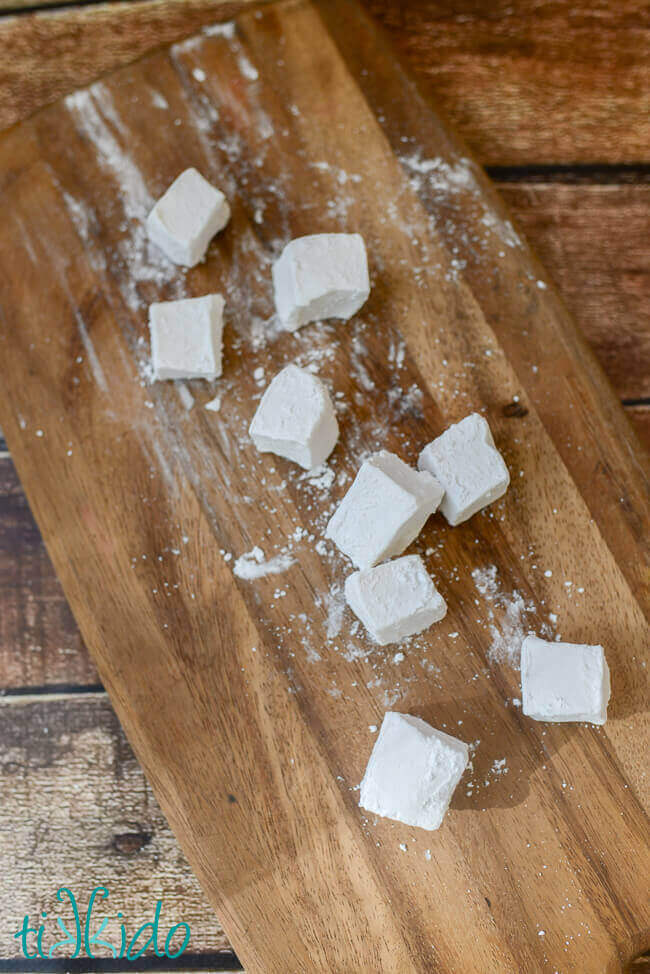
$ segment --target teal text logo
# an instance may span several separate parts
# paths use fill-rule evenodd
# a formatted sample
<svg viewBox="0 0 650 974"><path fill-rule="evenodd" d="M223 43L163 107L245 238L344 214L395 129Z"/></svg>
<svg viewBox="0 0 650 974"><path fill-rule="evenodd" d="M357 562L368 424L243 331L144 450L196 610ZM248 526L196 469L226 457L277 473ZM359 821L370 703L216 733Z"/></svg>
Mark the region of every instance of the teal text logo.
<svg viewBox="0 0 650 974"><path fill-rule="evenodd" d="M162 947L161 942L163 933L160 929L160 918L162 910L162 900L157 901L153 920L141 925L132 936L128 935L125 923L120 922L120 939L119 946L102 938L109 921L109 916L98 917L102 902L108 900L109 890L103 886L97 886L91 892L87 909L82 918L75 896L68 887L60 887L56 895L57 900L71 909L70 930L60 917L56 917L57 936L63 933L64 937L49 945L45 942L54 938L46 936L46 923L30 925L30 915L25 915L21 928L14 934L14 938L20 941L22 952L27 959L50 959L56 955L74 959L83 953L87 958L95 958L94 950L104 949L110 951L112 957L134 961L151 948L158 957L179 958L189 945L191 932L189 924L183 922L175 923L169 927ZM42 911L41 918L47 921L48 914ZM123 921L123 914L118 912L117 919Z"/></svg>

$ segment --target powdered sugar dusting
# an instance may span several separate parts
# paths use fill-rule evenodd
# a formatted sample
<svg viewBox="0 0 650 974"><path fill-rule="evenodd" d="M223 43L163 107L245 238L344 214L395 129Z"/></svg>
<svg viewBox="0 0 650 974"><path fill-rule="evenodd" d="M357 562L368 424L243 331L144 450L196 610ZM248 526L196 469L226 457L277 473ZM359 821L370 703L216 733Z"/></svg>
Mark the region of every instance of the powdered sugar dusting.
<svg viewBox="0 0 650 974"><path fill-rule="evenodd" d="M233 569L235 576L245 580L255 580L270 575L283 573L294 564L295 558L288 554L279 554L267 560L263 551L259 546L255 546L251 551L240 556L235 562Z"/></svg>
<svg viewBox="0 0 650 974"><path fill-rule="evenodd" d="M403 156L401 161L412 173L412 184L415 189L420 187L422 177L425 177L429 187L446 193L451 192L467 191L478 192L479 187L475 174L475 164L469 158L459 158L452 163L439 157L433 158L422 158L421 152L416 152L409 156Z"/></svg>
<svg viewBox="0 0 650 974"><path fill-rule="evenodd" d="M194 404L194 398L190 390L186 384L182 382L177 382L176 387L179 398L183 406L187 411L191 410Z"/></svg>
<svg viewBox="0 0 650 974"><path fill-rule="evenodd" d="M103 392L107 392L108 388L105 375L95 348L83 318L79 311L75 309L74 313L78 331L82 341L94 380Z"/></svg>
<svg viewBox="0 0 650 974"><path fill-rule="evenodd" d="M472 578L476 588L488 605L488 627L492 637L492 642L488 650L488 657L495 662L504 662L518 669L520 664L521 644L530 631L526 624L526 616L536 611L533 601L526 602L516 588L507 594L501 586L496 565L491 565L484 568L477 568L472 571Z"/></svg>
<svg viewBox="0 0 650 974"><path fill-rule="evenodd" d="M486 201L478 178L476 165L471 159L460 157L451 161L439 157L423 158L421 151L417 150L409 155L403 155L400 160L409 173L409 184L416 193L426 189L438 200L454 201L460 194L470 194L483 211L480 224L498 237L507 246L513 248L522 246L522 242L510 220L499 215L493 206ZM480 243L475 237L472 242L475 246ZM453 270L455 257L451 262Z"/></svg>
<svg viewBox="0 0 650 974"><path fill-rule="evenodd" d="M204 27L202 30L203 35L210 37L215 36L223 37L227 39L233 39L235 36L236 26L234 21L227 21L227 22L211 24Z"/></svg>
<svg viewBox="0 0 650 974"><path fill-rule="evenodd" d="M238 65L241 73L248 81L257 81L259 77L259 73L257 70L245 54L241 52L238 57Z"/></svg>
<svg viewBox="0 0 650 974"><path fill-rule="evenodd" d="M79 129L95 146L99 159L105 167L116 179L122 192L122 201L127 216L141 221L153 204L153 200L148 191L141 173L130 156L121 146L114 132L116 114L110 92L104 84L96 83L89 88L71 93L63 101L73 116Z"/></svg>
<svg viewBox="0 0 650 974"><path fill-rule="evenodd" d="M326 638L329 640L336 638L341 632L346 603L343 588L340 584L334 583L321 600L326 612Z"/></svg>
<svg viewBox="0 0 650 974"><path fill-rule="evenodd" d="M127 220L122 238L117 243L119 259L127 271L118 275L119 284L128 307L139 312L146 303L138 289L139 282L152 282L161 288L166 285L173 290L173 297L186 297L183 277L178 272L178 268L170 261L149 241L144 222L154 202L141 172L127 149L121 144L120 135L127 142L129 134L119 117L110 92L106 85L100 82L69 95L63 100L79 132L93 143L99 163L118 185L120 202ZM93 216L83 205L68 195L66 203L80 236L93 256L98 246L89 234ZM91 255L94 262L98 259Z"/></svg>

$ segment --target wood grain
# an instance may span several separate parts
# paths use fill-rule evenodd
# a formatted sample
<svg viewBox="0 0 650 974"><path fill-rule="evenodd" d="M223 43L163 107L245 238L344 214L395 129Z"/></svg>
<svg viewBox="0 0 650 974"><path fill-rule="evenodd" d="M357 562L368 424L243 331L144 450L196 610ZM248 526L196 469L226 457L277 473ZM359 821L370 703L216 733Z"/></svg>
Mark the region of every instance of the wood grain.
<svg viewBox="0 0 650 974"><path fill-rule="evenodd" d="M498 0L494 3L418 0L404 4L369 0L369 8L388 26L415 76L426 82L441 109L486 165L540 163L635 162L648 158L650 103L648 51L650 44L648 12L634 1L611 4L603 0L595 4L548 3L543 0ZM633 134L624 130L630 125L637 129Z"/></svg>
<svg viewBox="0 0 650 974"><path fill-rule="evenodd" d="M0 621L0 688L8 688L73 683L78 684L97 683L97 672L86 651L45 548L10 459L6 456L0 459Z"/></svg>
<svg viewBox="0 0 650 974"><path fill-rule="evenodd" d="M626 409L626 413L630 418L640 440L644 445L650 455L650 406L646 405L638 405L636 406L631 406Z"/></svg>
<svg viewBox="0 0 650 974"><path fill-rule="evenodd" d="M617 971L647 938L645 778L637 747L643 727L646 580L640 566L647 512L635 444L604 379L526 247L514 236L499 203L352 5L322 5L331 38L309 4L292 2L243 19L233 40L217 35L149 59L7 134L0 144L0 185L7 218L0 227L0 330L10 394L0 405L0 420L57 570L128 736L186 853L248 971L450 970L533 970L545 965ZM459 530L432 521L419 544L454 610L441 626L411 647L401 669L346 628L328 642L328 600L347 568L334 553L322 558L300 532L319 533L344 484L322 493L285 464L255 455L244 433L256 397L255 366L274 371L298 351L355 405L342 416L343 438L331 464L336 477L352 475L362 451L382 444L412 459L422 441L470 408L484 405L515 478L503 505ZM194 162L227 189L234 203L232 226L184 283L190 293L223 287L230 311L221 412L213 418L199 408L211 393L194 383L189 412L174 389L141 383L147 301L185 286L142 251L141 215L181 163ZM553 610L564 635L604 641L615 678L612 718L605 729L532 725L510 703L519 692L517 673L489 658L490 625L504 625L505 607L483 603L468 578L475 566L494 567L506 594L518 588L532 604L525 623L538 629ZM354 791L373 740L366 728L396 704L477 741L474 794L459 793L443 830L429 836L360 816ZM286 236L326 227L359 226L371 245L374 293L359 321L260 340L259 322L270 315L268 262ZM270 554L289 545L296 560L288 574L246 583L232 573L233 560L257 542ZM165 125L150 107L162 95L180 124ZM509 774L480 787L503 754ZM401 367L386 351L400 339L405 342ZM396 206L388 221L376 187ZM191 73L198 66L208 75L204 86ZM576 911L568 918L562 908L568 895ZM43 320L57 324L43 341Z"/></svg>
<svg viewBox="0 0 650 974"><path fill-rule="evenodd" d="M650 210L650 185L622 186L575 186L539 184L500 185L500 191L515 217L516 222L545 266L620 397L626 399L650 397L650 251L648 247L648 214Z"/></svg>
<svg viewBox="0 0 650 974"><path fill-rule="evenodd" d="M119 944L118 910L123 912L130 935L153 915L157 898L162 898L161 929L181 920L191 924L191 952L213 952L228 947L227 940L165 821L143 773L124 736L105 693L82 696L63 694L43 700L37 697L0 697L0 738L3 744L0 772L3 783L3 810L0 837L0 864L4 876L21 877L19 882L1 884L0 899L3 921L3 959L22 956L19 945L10 935L21 926L25 913L34 918L42 911L66 920L69 914L55 901L58 887L68 886L85 910L92 887L103 883L109 890L109 921L105 939ZM61 937L53 918L46 925L44 950ZM108 956L107 950L97 949L99 955Z"/></svg>
<svg viewBox="0 0 650 974"><path fill-rule="evenodd" d="M418 0L405 4L392 0L369 0L368 7L384 23L415 75L427 84L435 100L485 164L638 162L647 159L650 140L650 79L647 52L650 46L647 7L638 0L593 3L561 1L551 4L537 0L500 0L487 6L481 1ZM178 39L240 4L208 0L161 0L97 5L9 18L0 23L0 128L25 117L36 108L163 43Z"/></svg>

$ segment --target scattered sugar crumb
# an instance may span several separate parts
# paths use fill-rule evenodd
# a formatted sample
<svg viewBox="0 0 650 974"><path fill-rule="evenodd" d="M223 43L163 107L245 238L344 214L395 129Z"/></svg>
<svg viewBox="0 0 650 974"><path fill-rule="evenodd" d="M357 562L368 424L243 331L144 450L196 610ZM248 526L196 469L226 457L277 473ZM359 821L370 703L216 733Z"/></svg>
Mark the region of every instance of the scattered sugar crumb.
<svg viewBox="0 0 650 974"><path fill-rule="evenodd" d="M236 26L233 20L224 22L207 25L202 29L202 33L206 36L219 36L228 39L233 39L235 36L235 32Z"/></svg>
<svg viewBox="0 0 650 974"><path fill-rule="evenodd" d="M182 404L187 411L191 410L194 404L194 398L187 386L179 382L176 387L178 395Z"/></svg>
<svg viewBox="0 0 650 974"><path fill-rule="evenodd" d="M321 606L325 609L326 615L325 625L326 631L326 638L329 640L334 639L340 634L342 627L346 603L343 587L339 583L335 583L330 586L329 591L323 596L317 598L317 605Z"/></svg>
<svg viewBox="0 0 650 974"><path fill-rule="evenodd" d="M238 64L241 74L248 80L253 81L257 81L259 77L259 72L246 56L241 52L238 58Z"/></svg>
<svg viewBox="0 0 650 974"><path fill-rule="evenodd" d="M278 574L286 571L296 560L288 554L280 554L266 560L263 550L259 546L255 546L252 550L236 559L233 570L236 576L245 580L254 580L272 574Z"/></svg>
<svg viewBox="0 0 650 974"><path fill-rule="evenodd" d="M299 477L299 480L307 483L310 487L324 491L328 491L333 485L335 478L335 473L328 465L324 463L306 472Z"/></svg>

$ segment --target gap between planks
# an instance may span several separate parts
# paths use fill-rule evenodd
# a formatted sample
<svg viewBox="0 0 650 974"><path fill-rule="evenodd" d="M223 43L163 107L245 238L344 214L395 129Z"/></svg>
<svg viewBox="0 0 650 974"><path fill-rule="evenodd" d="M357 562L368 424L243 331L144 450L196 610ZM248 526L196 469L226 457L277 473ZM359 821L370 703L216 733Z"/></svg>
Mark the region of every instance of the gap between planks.
<svg viewBox="0 0 650 974"><path fill-rule="evenodd" d="M0 690L0 707L5 706L27 705L36 702L71 701L81 698L107 698L107 693L102 685L80 685L70 684L63 688L56 685L47 685L39 687L25 687L11 688Z"/></svg>
<svg viewBox="0 0 650 974"><path fill-rule="evenodd" d="M92 974L96 972L120 974L153 974L160 971L204 971L210 974L221 974L221 972L235 972L245 974L237 957L232 950L201 954L185 954L177 959L163 961L157 957L139 957L137 967L126 967L118 960L100 958L90 961L84 958L61 958L61 962L38 959L27 961L17 958L4 960L0 959L0 974L12 972L19 974L36 974L40 972L64 971L68 974Z"/></svg>

